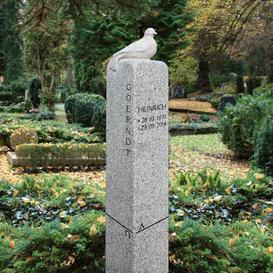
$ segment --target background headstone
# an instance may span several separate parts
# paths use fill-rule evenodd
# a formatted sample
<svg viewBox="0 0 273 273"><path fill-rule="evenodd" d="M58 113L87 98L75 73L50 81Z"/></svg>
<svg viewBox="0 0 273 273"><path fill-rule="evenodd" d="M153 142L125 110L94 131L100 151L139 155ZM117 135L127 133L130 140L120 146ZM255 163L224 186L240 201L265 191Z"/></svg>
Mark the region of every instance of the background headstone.
<svg viewBox="0 0 273 273"><path fill-rule="evenodd" d="M128 60L120 61L117 71L108 70L107 89L107 186L106 209L107 216L106 233L106 273L168 273L168 267L168 70L166 65L162 62L147 60Z"/></svg>
<svg viewBox="0 0 273 273"><path fill-rule="evenodd" d="M224 111L225 107L228 106L232 106L236 104L236 100L234 96L224 96L222 97L221 98L220 110L223 111Z"/></svg>

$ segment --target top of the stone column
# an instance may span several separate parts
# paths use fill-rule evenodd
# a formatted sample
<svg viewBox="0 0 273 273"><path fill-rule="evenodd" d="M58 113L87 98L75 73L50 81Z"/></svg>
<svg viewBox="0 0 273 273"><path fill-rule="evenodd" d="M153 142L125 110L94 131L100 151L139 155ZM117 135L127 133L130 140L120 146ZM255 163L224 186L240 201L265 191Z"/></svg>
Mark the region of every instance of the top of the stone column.
<svg viewBox="0 0 273 273"><path fill-rule="evenodd" d="M108 64L107 69L108 73L111 72L114 74L117 72L118 72L119 66L121 70L124 66L126 66L132 68L133 70L136 69L143 67L152 66L158 66L163 68L161 69L165 69L168 70L168 68L167 64L161 61L156 60L142 59L122 59L124 60L120 60L117 67L117 70L115 71L112 70L111 67L110 63Z"/></svg>

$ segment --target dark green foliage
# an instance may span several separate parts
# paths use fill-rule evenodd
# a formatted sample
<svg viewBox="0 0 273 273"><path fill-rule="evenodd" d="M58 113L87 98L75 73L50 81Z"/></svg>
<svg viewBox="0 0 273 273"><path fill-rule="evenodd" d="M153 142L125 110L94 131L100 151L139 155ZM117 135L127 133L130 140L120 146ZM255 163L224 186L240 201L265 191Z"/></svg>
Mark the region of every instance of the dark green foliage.
<svg viewBox="0 0 273 273"><path fill-rule="evenodd" d="M9 83L9 84L2 85L0 88L0 102L2 106L8 106L13 105L17 103L20 103L24 101L25 91L27 87L27 81L21 78L22 79L19 79Z"/></svg>
<svg viewBox="0 0 273 273"><path fill-rule="evenodd" d="M209 100L209 101L213 107L214 108L217 110L219 110L221 105L221 97L214 97Z"/></svg>
<svg viewBox="0 0 273 273"><path fill-rule="evenodd" d="M25 79L21 78L18 79L13 81L9 83L8 87L7 85L7 90L8 90L13 93L14 93L18 96L23 96L25 95L25 91L27 88L27 81Z"/></svg>
<svg viewBox="0 0 273 273"><path fill-rule="evenodd" d="M106 117L105 100L102 96L94 94L78 93L67 98L65 102L65 108L67 119L69 123L77 123L81 124L86 127L95 127L96 131L103 132L105 131Z"/></svg>
<svg viewBox="0 0 273 273"><path fill-rule="evenodd" d="M200 119L204 122L209 122L211 118L209 115L200 115Z"/></svg>
<svg viewBox="0 0 273 273"><path fill-rule="evenodd" d="M33 78L30 84L29 91L31 102L34 108L39 108L40 104L39 90L41 93L41 88L42 88L40 80L37 78Z"/></svg>
<svg viewBox="0 0 273 273"><path fill-rule="evenodd" d="M148 6L139 13L118 12L114 7L112 10L106 9L103 15L101 12L97 13L93 10L87 8L81 17L76 19L72 42L73 47L72 51L77 89L83 92L95 93L105 95L105 82L102 71L105 71L104 63L114 53L142 36L146 28L151 27L155 27L158 33L156 37L158 44L158 52L156 58L168 62L176 52L183 48L188 44L186 27L187 23L191 21L192 15L186 9L186 0L172 1L154 0L145 4Z"/></svg>
<svg viewBox="0 0 273 273"><path fill-rule="evenodd" d="M104 197L105 193L103 189L96 184L94 185L77 180L73 180L63 175L52 175L44 175L37 177L25 175L21 183L11 184L6 181L1 181L0 188L1 195L0 198L0 204L2 213L0 217L1 221L5 221L14 226L21 226L25 224L30 224L37 227L43 223L58 220L63 223L66 223L70 221L72 216L78 215L79 216L92 210L104 211Z"/></svg>
<svg viewBox="0 0 273 273"><path fill-rule="evenodd" d="M73 34L72 45L73 43L72 53L74 61L74 67L77 89L81 92L95 93L102 95L105 93L105 85L102 72L104 69L102 66L102 62L111 56L114 52L123 47L131 41L137 39L138 35L137 30L137 25L133 19L132 21L132 16L123 16L121 19L114 15L103 16L100 14L96 14L87 10L84 17L75 21L75 28ZM135 27L135 31L131 30Z"/></svg>
<svg viewBox="0 0 273 273"><path fill-rule="evenodd" d="M61 121L36 121L36 114L30 115L23 115L1 114L0 117L0 137L5 138L5 145L9 145L10 141L10 136L16 129L21 128L25 128L34 129L38 135L39 143L61 143L65 142L80 143L94 143L103 142L104 140L100 135L95 133L91 133L88 128L83 128L78 125L70 125L65 123Z"/></svg>
<svg viewBox="0 0 273 273"><path fill-rule="evenodd" d="M247 82L247 92L249 95L253 95L254 85L253 84L253 80L252 76L249 76Z"/></svg>
<svg viewBox="0 0 273 273"><path fill-rule="evenodd" d="M32 145L30 144L20 145L16 147L16 154L18 158L17 162L12 166L17 167L46 167L50 166L55 167L69 167L100 166L105 165L106 152L105 151L105 144L95 143L97 144L42 144Z"/></svg>
<svg viewBox="0 0 273 273"><path fill-rule="evenodd" d="M13 0L4 0L0 7L0 64L0 75L4 75L4 80L7 84L21 77L23 73L22 50L22 41L19 35L19 29L18 31L20 14L19 13L19 1Z"/></svg>
<svg viewBox="0 0 273 273"><path fill-rule="evenodd" d="M200 171L196 174L192 174L188 172L182 172L177 175L175 180L171 185L170 194L170 209L174 214L175 221L182 221L187 218L198 219L206 224L211 223L219 223L224 224L233 223L239 220L247 219L255 222L258 216L262 224L268 224L271 222L266 218L271 215L264 212L266 208L270 209L270 202L273 192L273 187L271 184L271 178L259 173L250 173L246 179L236 179L230 183L223 180L219 171L212 172L205 169Z"/></svg>
<svg viewBox="0 0 273 273"><path fill-rule="evenodd" d="M0 182L0 204L1 208L0 241L0 272L36 273L41 272L51 273L60 272L83 272L87 273L91 272L104 273L105 221L105 216L102 212L104 209L104 192L99 186L91 186L80 181L73 181L64 176L44 176L41 178L30 177L26 176L23 182L15 185L4 181ZM14 248L10 248L10 241L14 241Z"/></svg>
<svg viewBox="0 0 273 273"><path fill-rule="evenodd" d="M105 223L106 217L104 213L105 189L93 183L83 183L65 176L53 175L26 176L21 183L13 184L6 181L0 181L0 205L1 209L0 240L0 273L6 273L83 273L105 273ZM218 172L213 173L203 170L196 176L186 173L179 176L176 182L172 183L171 193L170 234L170 273L206 272L211 273L271 273L273 269L272 256L268 249L272 246L272 228L269 223L258 224L254 222L258 216L262 221L266 216L264 210L270 207L265 205L272 196L273 187L269 185L271 178L252 173L247 179L238 179L229 184L223 181ZM228 225L222 223L220 209L224 206L230 210L236 209L242 213L231 219ZM202 215L207 217L208 221L205 225L204 218L193 217L194 208ZM212 211L206 215L205 209ZM245 216L253 214L246 220ZM257 208L252 209L255 203Z"/></svg>
<svg viewBox="0 0 273 273"><path fill-rule="evenodd" d="M222 134L222 139L225 144L234 152L236 156L245 158L249 159L253 155L254 151L254 137L256 132L259 128L261 124L262 119L272 112L273 108L273 100L269 99L264 96L246 96L238 100L236 106L230 107L226 107L225 111L220 114L219 124L219 128Z"/></svg>
<svg viewBox="0 0 273 273"><path fill-rule="evenodd" d="M158 34L155 38L158 44L158 50L156 58L165 62L168 64L170 60L174 55L177 52L189 45L189 41L187 37L188 33L185 29L187 24L191 22L193 15L186 8L187 4L187 0L180 0L176 1L170 0L162 0L160 1L154 1L154 4L152 4L152 9L140 20L140 24L142 31L149 27L153 26L156 30Z"/></svg>
<svg viewBox="0 0 273 273"><path fill-rule="evenodd" d="M273 176L273 116L267 116L264 120L259 130L256 134L255 152L253 157L253 161L255 165L262 169L264 169L266 173Z"/></svg>
<svg viewBox="0 0 273 273"><path fill-rule="evenodd" d="M25 107L21 106L16 106L16 105L14 106L0 106L0 112L11 113L24 113L25 111Z"/></svg>
<svg viewBox="0 0 273 273"><path fill-rule="evenodd" d="M222 134L222 141L239 157L247 158L248 159L253 158L254 165L264 170L268 174L273 175L273 148L272 144L273 130L273 125L272 121L273 113L273 91L272 84L264 87L261 87L255 90L253 96L247 96L240 99L236 106L226 108L224 113L220 114L219 124L219 128Z"/></svg>
<svg viewBox="0 0 273 273"><path fill-rule="evenodd" d="M244 83L243 77L240 73L237 77L236 84L236 90L237 94L240 94L245 92Z"/></svg>
<svg viewBox="0 0 273 273"><path fill-rule="evenodd" d="M171 133L190 134L207 134L214 133L218 132L218 127L216 123L210 122L191 122L193 123L185 124L177 123L173 123L169 125L169 130Z"/></svg>
<svg viewBox="0 0 273 273"><path fill-rule="evenodd" d="M264 77L260 77L256 76L257 77L253 77L253 88L255 89L261 86L263 78Z"/></svg>
<svg viewBox="0 0 273 273"><path fill-rule="evenodd" d="M36 119L40 121L43 120L54 120L55 116L55 113L50 111L45 111L47 112L42 112L38 113Z"/></svg>
<svg viewBox="0 0 273 273"><path fill-rule="evenodd" d="M221 87L222 84L229 84L233 79L232 75L228 74L215 74L218 72L216 71L215 73L211 73L210 75L210 79L211 83L214 88L219 87Z"/></svg>
<svg viewBox="0 0 273 273"><path fill-rule="evenodd" d="M243 272L248 273L257 273L272 272L273 268L271 257L266 248L270 245L268 238L269 234L264 233L258 230L254 225L246 223L239 222L229 226L217 225L204 225L199 222L187 220L176 228L174 224L171 227L171 231L174 236L171 236L170 246L171 252L170 261L170 272L174 273L187 272L225 273ZM235 242L233 246L228 242Z"/></svg>
<svg viewBox="0 0 273 273"><path fill-rule="evenodd" d="M172 213L170 227L170 246L171 252L170 261L170 272L211 272L215 273L250 272L271 272L273 268L271 256L267 249L272 244L267 239L272 229L270 222L270 202L273 192L273 188L270 177L266 177L259 173L250 173L246 179L237 179L228 183L223 181L219 173L203 170L195 175L185 172L179 174L175 182L171 184L170 209ZM257 228L256 221L258 217L262 225ZM265 226L268 233L262 231Z"/></svg>
<svg viewBox="0 0 273 273"><path fill-rule="evenodd" d="M39 228L29 227L25 227L19 228L13 236L16 246L12 251L7 250L9 241L1 238L0 252L5 255L1 255L0 272L41 273L64 273L68 272L81 273L104 273L104 255L105 241L104 234L105 230L104 225L97 221L101 213L92 212L81 217L72 218L73 223L66 228L59 222L53 222L43 225ZM13 231L7 226L1 225L0 232L5 234L6 229ZM89 234L89 230L92 225L95 232Z"/></svg>

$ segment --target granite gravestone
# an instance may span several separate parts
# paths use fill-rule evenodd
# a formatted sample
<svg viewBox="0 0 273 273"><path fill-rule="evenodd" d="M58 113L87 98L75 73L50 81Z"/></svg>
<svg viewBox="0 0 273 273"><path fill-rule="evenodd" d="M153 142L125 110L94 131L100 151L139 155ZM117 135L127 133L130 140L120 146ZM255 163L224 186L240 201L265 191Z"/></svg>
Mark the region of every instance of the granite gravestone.
<svg viewBox="0 0 273 273"><path fill-rule="evenodd" d="M220 110L223 111L224 111L224 109L228 106L234 106L236 104L236 100L234 96L223 96L222 98L221 96Z"/></svg>
<svg viewBox="0 0 273 273"><path fill-rule="evenodd" d="M162 62L145 59L122 59L113 71L108 65L107 78L107 182L106 212L107 216L106 231L106 273L168 273L168 67Z"/></svg>

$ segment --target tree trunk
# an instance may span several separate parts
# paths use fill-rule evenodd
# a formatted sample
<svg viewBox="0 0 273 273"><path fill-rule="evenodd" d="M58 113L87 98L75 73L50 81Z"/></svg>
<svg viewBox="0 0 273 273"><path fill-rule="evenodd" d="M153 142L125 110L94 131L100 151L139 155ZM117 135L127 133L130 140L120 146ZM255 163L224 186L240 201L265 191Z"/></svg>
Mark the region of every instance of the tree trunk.
<svg viewBox="0 0 273 273"><path fill-rule="evenodd" d="M249 95L253 95L254 86L253 85L253 79L251 75L248 76L247 85L247 92Z"/></svg>
<svg viewBox="0 0 273 273"><path fill-rule="evenodd" d="M68 63L66 69L66 81L68 86L71 87L72 85L72 70L71 65L72 64Z"/></svg>
<svg viewBox="0 0 273 273"><path fill-rule="evenodd" d="M198 73L197 86L199 91L203 94L212 92L212 90L209 77L209 63L205 59L201 57L199 60L199 66Z"/></svg>

